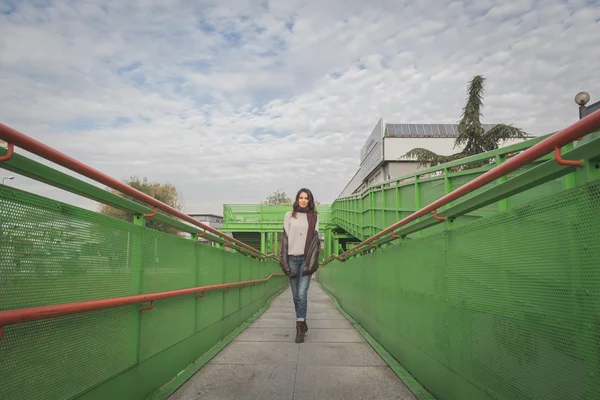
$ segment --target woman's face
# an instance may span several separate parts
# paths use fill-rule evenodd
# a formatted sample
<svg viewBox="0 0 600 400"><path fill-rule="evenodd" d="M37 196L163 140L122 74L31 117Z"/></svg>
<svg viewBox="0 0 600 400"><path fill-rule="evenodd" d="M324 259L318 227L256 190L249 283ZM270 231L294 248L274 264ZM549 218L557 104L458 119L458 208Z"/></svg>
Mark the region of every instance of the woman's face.
<svg viewBox="0 0 600 400"><path fill-rule="evenodd" d="M300 207L304 208L308 206L309 202L308 194L305 192L301 192L299 196L298 202Z"/></svg>

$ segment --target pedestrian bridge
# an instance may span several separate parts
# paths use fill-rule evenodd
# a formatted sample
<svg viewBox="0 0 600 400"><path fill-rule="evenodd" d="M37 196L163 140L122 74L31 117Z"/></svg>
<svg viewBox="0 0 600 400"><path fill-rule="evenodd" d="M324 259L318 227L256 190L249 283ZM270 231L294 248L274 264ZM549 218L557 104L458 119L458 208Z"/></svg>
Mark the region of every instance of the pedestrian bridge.
<svg viewBox="0 0 600 400"><path fill-rule="evenodd" d="M0 399L297 399L600 399L600 110L557 133L440 166L377 185L358 195L335 200L324 228L324 258L310 285L306 342L294 343L294 315L287 280L281 273L275 254L266 252L266 238L276 251L276 223L261 231L261 249L204 224L16 130L0 124L0 138L9 144L0 150L0 168L132 213L130 223L4 185L0 185ZM147 220L157 221L188 235L191 239L147 227ZM124 198L87 182L91 179L128 195ZM60 169L36 161L22 150L55 163ZM62 172L66 168L89 179Z"/></svg>

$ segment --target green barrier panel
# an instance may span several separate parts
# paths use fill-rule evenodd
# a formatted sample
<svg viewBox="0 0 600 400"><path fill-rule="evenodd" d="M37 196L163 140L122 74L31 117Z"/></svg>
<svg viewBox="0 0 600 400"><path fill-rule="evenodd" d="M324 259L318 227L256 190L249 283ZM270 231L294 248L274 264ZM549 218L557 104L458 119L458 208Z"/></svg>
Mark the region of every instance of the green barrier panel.
<svg viewBox="0 0 600 400"><path fill-rule="evenodd" d="M291 205L246 204L223 204L223 221L224 225L221 231L226 232L282 232L285 213L293 209ZM319 216L320 226L325 226L330 223L331 215L331 205L320 204L316 206Z"/></svg>
<svg viewBox="0 0 600 400"><path fill-rule="evenodd" d="M14 325L6 326L0 342L0 399L102 399L113 398L142 399L158 389L263 307L270 297L286 286L287 280L275 277L267 283L245 288L233 288L227 293L209 290L202 299L191 295L156 301L152 310L139 311L144 304L131 305ZM262 261L142 227L5 186L0 186L0 311L14 309L141 294L237 281L244 279L263 279L281 270L275 261Z"/></svg>
<svg viewBox="0 0 600 400"><path fill-rule="evenodd" d="M331 206L331 224L342 228L347 232L362 241L410 215L493 168L504 161L507 154L512 154L526 150L551 135L546 135L520 143L420 171L388 181L375 184L359 194L336 199ZM533 190L516 194L505 200L503 204L492 204L471 212L457 221L457 224L467 224L477 219L491 215L501 209L518 207L536 198L541 198L562 189L564 182L559 179L539 186ZM546 155L535 162L506 175L508 180L552 158L552 155ZM435 226L417 234L418 237L434 234L443 231L444 226ZM468 194L459 201L464 201L494 186L494 182ZM480 162L485 161L489 163L485 166L461 171L461 167L471 162Z"/></svg>
<svg viewBox="0 0 600 400"><path fill-rule="evenodd" d="M425 387L440 400L487 399L600 399L600 245L600 181L553 194L453 229L400 243L342 263L335 261L320 268L317 279L335 296L343 308L355 319Z"/></svg>

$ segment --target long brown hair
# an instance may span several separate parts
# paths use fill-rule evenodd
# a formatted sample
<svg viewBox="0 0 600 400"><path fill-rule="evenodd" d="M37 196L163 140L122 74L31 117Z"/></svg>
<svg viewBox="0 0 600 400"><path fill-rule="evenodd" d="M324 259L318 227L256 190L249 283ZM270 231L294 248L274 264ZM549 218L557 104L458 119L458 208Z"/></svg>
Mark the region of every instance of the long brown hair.
<svg viewBox="0 0 600 400"><path fill-rule="evenodd" d="M315 209L315 204L314 197L312 193L309 189L305 188L301 188L297 193L295 200L293 204L293 208L292 217L296 219L296 213L300 211L301 207L299 205L299 198L300 194L304 192L308 195L308 205L307 207L309 211L309 213L318 213Z"/></svg>

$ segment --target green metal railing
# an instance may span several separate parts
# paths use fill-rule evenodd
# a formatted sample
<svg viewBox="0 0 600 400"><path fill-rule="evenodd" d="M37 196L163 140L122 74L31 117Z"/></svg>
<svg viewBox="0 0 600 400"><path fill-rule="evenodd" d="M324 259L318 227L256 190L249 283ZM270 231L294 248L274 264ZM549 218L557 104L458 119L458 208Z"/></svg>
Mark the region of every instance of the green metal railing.
<svg viewBox="0 0 600 400"><path fill-rule="evenodd" d="M332 204L332 223L341 227L361 241L375 234L391 224L408 216L437 199L464 185L479 176L551 136L546 135L493 151L419 171L415 173L373 185L362 193L338 199ZM492 215L496 211L519 206L533 199L533 195L543 196L563 187L563 183L559 179L532 193L518 194L472 211L461 218L458 224L468 223L479 218ZM503 180L509 179L542 163L551 159L553 155L547 155L526 166L505 176ZM482 163L486 165L476 168L464 169L464 167ZM438 232L444 227L428 230L427 234ZM477 196L476 192L468 196Z"/></svg>
<svg viewBox="0 0 600 400"><path fill-rule="evenodd" d="M0 148L0 167L106 204L134 212L134 222L130 223L0 184L0 361L0 399L99 399L114 398L143 399L161 387L218 343L264 306L270 298L287 286L277 262L258 250L201 223L12 129L0 124L0 137L10 143L7 150ZM15 153L16 145L146 202L150 207L133 202ZM191 240L144 227L147 218L153 218L192 235ZM198 236L202 236L223 249L198 243Z"/></svg>
<svg viewBox="0 0 600 400"><path fill-rule="evenodd" d="M223 208L224 221L223 232L229 232L235 237L247 243L256 243L257 248L260 245L261 252L279 254L281 233L283 229L283 225L285 213L292 209L291 205L240 204L239 204L225 204ZM321 204L316 206L319 213L319 232L328 232L333 228L330 224L331 220L331 206ZM318 259L323 260L328 253L321 252Z"/></svg>
<svg viewBox="0 0 600 400"><path fill-rule="evenodd" d="M223 207L223 217L224 227L221 229L225 232L282 232L285 213L291 210L291 205L241 204L225 204ZM331 220L331 205L321 205L316 206L319 213L319 224L323 227L327 226Z"/></svg>
<svg viewBox="0 0 600 400"><path fill-rule="evenodd" d="M327 259L319 269L317 278L324 288L336 297L343 308L426 388L438 399L524 399L600 399L600 353L598 347L600 332L600 229L600 131L600 111L556 134L542 139L518 155L432 201L418 210L365 239L352 249ZM491 213L460 223L462 219L491 204ZM337 210L334 202L335 218L353 220ZM539 190L550 182L552 189ZM512 201L516 195L523 196L521 201ZM522 168L534 160L534 167ZM421 231L428 234L408 236Z"/></svg>

